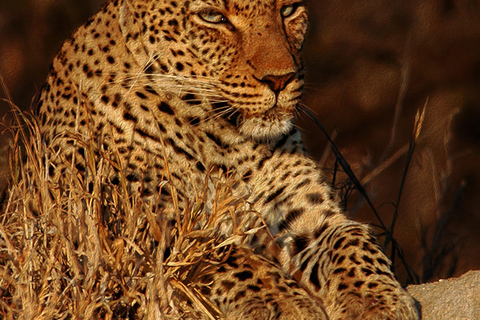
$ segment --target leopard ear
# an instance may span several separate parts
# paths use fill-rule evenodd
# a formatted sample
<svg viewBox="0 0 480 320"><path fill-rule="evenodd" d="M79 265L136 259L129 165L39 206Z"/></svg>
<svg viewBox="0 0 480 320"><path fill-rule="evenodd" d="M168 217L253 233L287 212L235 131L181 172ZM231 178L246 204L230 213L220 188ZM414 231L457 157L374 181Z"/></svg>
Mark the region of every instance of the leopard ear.
<svg viewBox="0 0 480 320"><path fill-rule="evenodd" d="M119 9L119 21L120 29L125 40L125 44L128 50L133 56L136 61L140 66L144 66L148 65L150 60L147 48L144 45L143 38L143 34L140 26L134 15L135 9L130 0L122 0Z"/></svg>

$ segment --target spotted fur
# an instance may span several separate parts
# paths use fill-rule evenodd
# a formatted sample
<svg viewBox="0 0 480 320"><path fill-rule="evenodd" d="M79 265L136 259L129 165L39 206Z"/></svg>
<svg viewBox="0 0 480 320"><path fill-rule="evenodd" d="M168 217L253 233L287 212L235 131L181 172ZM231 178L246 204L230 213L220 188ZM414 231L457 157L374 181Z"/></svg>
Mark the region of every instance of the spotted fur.
<svg viewBox="0 0 480 320"><path fill-rule="evenodd" d="M57 152L51 156L56 166L49 171L52 179L60 180L70 169L65 163L74 163L78 172L85 172L88 152L77 140L93 141L97 149L117 154L121 164L108 178L108 183L116 185L126 176L130 192L139 192L147 199L155 199L166 212L172 209L172 189L178 190L179 205L183 209L186 200L195 195L195 186L202 186L208 171L217 170L239 181L233 191L262 216L275 240L273 245L260 235L252 236L250 248L235 247L229 260L211 270L209 297L229 319L390 319L418 319L414 301L397 283L389 267L390 262L381 251L366 226L347 219L332 199L331 192L318 167L305 153L299 134L291 123L302 92L304 74L300 54L307 25L306 7L302 0L115 0L109 2L65 43L55 59L38 104L43 139ZM169 186L160 187L167 177ZM281 266L272 261L275 256Z"/></svg>

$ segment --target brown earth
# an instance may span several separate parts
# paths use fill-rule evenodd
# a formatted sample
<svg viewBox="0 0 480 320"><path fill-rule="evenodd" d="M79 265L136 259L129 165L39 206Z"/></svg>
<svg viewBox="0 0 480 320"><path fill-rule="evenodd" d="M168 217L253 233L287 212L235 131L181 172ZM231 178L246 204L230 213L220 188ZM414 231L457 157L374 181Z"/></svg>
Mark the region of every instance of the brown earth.
<svg viewBox="0 0 480 320"><path fill-rule="evenodd" d="M480 196L480 171L477 165L480 161L480 45L480 3L472 0L378 1L359 0L352 2L330 1L310 1L311 27L305 53L308 76L304 102L316 115L328 132L333 134L336 143L371 198L384 224L389 227L395 219L393 236L403 250L405 263L411 268L410 277L397 253L390 254L394 259L397 273L403 283L421 282L460 275L471 269L480 269ZM23 109L28 109L32 98L42 85L52 58L68 34L100 6L100 0L76 1L55 0L23 2L4 0L0 4L0 74L8 91L0 90L0 98L8 97ZM330 175L335 162L324 137L306 116L301 115L300 123L311 151ZM379 221L354 189L348 198L347 208L353 218L378 225ZM425 107L425 116L409 167L406 171L408 145L411 140L416 112ZM0 171L7 172L5 151L7 143L5 138L0 140ZM335 185L344 193L350 189L344 176L338 172ZM7 114L9 104L0 100L1 114ZM406 177L402 192L400 187L405 171ZM5 180L0 180L0 189L6 185Z"/></svg>

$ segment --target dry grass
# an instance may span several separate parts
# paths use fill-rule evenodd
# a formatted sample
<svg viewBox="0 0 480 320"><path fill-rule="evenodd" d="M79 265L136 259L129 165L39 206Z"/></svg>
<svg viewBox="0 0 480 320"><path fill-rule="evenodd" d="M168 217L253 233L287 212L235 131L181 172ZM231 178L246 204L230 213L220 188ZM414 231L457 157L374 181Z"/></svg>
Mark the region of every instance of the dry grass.
<svg viewBox="0 0 480 320"><path fill-rule="evenodd" d="M182 212L176 209L176 226L168 228L164 213L154 209L156 204L147 202L135 194L127 194L125 180L119 187L109 186L104 179L114 166L122 165L113 161L111 155L105 154L99 159L87 157L89 175L82 175L72 166L69 173L58 183L49 178L48 169L50 160L55 154L42 142L35 119L17 111L18 128L11 128L16 143L10 159L12 175L11 184L0 213L0 314L3 319L217 319L221 314L201 294L200 284L194 284L194 280L211 265L226 258L229 250L217 250L222 247L229 248L229 243L242 241L244 234L235 224L240 215L247 212L242 201L233 197L229 183L210 176L205 182L215 186L214 205L208 213L205 207L207 188L200 188L196 199ZM234 230L230 238L220 237L218 229L233 222ZM94 146L87 141L77 141L88 145L92 151Z"/></svg>

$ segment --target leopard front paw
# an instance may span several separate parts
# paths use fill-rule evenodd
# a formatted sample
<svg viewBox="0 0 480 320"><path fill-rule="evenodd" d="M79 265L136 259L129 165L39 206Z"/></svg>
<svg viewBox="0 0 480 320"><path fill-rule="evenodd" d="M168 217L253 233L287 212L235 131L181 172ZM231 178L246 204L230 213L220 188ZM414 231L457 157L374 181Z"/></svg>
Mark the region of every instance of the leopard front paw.
<svg viewBox="0 0 480 320"><path fill-rule="evenodd" d="M200 282L207 284L205 295L214 303L228 320L262 320L266 319L289 320L325 320L329 319L320 298L312 296L308 291L301 286L278 266L270 261L246 248L235 246L228 257L223 263L210 265L204 269Z"/></svg>
<svg viewBox="0 0 480 320"><path fill-rule="evenodd" d="M356 281L350 290L346 290L337 296L335 303L327 303L327 310L331 320L352 320L356 319L389 320L415 320L420 319L419 311L413 298L398 285L382 284L372 281L362 284L361 281Z"/></svg>

